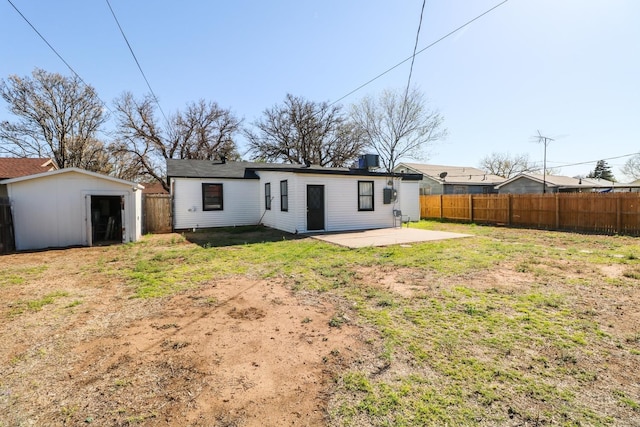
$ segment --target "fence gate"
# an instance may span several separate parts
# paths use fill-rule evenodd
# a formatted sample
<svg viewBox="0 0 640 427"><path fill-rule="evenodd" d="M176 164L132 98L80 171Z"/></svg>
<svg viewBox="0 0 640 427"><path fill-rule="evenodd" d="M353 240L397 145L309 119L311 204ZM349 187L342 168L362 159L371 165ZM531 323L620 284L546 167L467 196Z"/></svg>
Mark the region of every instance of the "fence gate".
<svg viewBox="0 0 640 427"><path fill-rule="evenodd" d="M13 252L15 249L15 244L14 233L11 210L10 202L8 198L0 197L0 254Z"/></svg>
<svg viewBox="0 0 640 427"><path fill-rule="evenodd" d="M172 209L171 196L168 194L147 194L143 196L143 233L168 233L172 232Z"/></svg>

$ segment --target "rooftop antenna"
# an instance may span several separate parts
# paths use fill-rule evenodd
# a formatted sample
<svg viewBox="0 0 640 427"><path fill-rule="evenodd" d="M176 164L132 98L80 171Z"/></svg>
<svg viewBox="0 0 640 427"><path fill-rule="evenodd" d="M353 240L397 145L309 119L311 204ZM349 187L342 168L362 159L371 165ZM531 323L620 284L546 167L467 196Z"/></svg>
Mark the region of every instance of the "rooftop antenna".
<svg viewBox="0 0 640 427"><path fill-rule="evenodd" d="M552 141L554 141L554 139L549 137L543 136L539 130L537 130L538 136L538 143L542 142L544 145L543 171L543 194L547 193L546 192L546 158L547 148L548 144Z"/></svg>

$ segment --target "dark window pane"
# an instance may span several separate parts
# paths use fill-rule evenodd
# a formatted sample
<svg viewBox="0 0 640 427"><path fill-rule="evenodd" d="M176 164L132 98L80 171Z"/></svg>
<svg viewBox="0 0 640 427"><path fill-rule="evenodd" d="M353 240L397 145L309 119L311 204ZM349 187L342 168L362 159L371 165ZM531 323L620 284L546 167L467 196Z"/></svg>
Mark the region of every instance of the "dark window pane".
<svg viewBox="0 0 640 427"><path fill-rule="evenodd" d="M266 210L270 210L271 208L271 187L270 183L265 183L265 208Z"/></svg>
<svg viewBox="0 0 640 427"><path fill-rule="evenodd" d="M223 184L202 184L203 211L218 210L223 210Z"/></svg>
<svg viewBox="0 0 640 427"><path fill-rule="evenodd" d="M289 181L285 180L280 182L280 195L281 207L281 211L288 211L288 182Z"/></svg>

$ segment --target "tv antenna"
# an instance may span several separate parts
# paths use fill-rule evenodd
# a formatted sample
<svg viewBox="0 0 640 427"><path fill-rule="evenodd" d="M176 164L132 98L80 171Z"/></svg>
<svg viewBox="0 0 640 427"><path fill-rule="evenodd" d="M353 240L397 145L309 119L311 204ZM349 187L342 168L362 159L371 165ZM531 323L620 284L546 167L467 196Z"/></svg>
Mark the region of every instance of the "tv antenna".
<svg viewBox="0 0 640 427"><path fill-rule="evenodd" d="M543 143L544 145L543 168L543 194L547 193L546 192L546 157L548 144L553 141L555 141L555 139L549 137L543 136L539 130L537 130L538 136L538 143Z"/></svg>

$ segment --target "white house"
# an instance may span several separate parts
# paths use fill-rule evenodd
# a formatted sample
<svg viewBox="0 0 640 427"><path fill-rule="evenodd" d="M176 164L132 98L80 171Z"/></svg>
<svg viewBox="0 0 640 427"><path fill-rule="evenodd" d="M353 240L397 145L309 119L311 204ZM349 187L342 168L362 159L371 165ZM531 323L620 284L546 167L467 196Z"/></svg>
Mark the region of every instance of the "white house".
<svg viewBox="0 0 640 427"><path fill-rule="evenodd" d="M373 172L365 168L327 168L315 166L243 162L218 162L202 160L167 160L167 171L173 199L173 213L174 229L186 229L260 224L292 233L341 231L392 227L407 219L418 221L420 216L419 189L420 174L406 174Z"/></svg>
<svg viewBox="0 0 640 427"><path fill-rule="evenodd" d="M134 242L141 236L141 195L143 186L127 181L76 168L68 168L0 181L7 186L13 217L16 250L25 250L82 245L87 246L109 242Z"/></svg>

